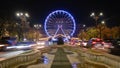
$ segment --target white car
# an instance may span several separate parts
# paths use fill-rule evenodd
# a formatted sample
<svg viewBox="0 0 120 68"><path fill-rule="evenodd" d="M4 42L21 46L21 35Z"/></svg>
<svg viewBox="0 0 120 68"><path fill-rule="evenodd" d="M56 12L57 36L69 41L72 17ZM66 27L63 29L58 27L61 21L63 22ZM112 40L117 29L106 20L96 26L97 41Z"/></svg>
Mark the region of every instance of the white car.
<svg viewBox="0 0 120 68"><path fill-rule="evenodd" d="M107 48L114 48L113 44L109 42L104 42L104 47Z"/></svg>

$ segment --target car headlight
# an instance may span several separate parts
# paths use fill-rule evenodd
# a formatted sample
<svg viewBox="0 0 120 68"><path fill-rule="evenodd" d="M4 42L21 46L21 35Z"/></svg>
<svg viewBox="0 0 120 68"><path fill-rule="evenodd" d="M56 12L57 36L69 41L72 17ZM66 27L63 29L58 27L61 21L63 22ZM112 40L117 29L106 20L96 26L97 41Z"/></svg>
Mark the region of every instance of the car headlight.
<svg viewBox="0 0 120 68"><path fill-rule="evenodd" d="M38 45L45 45L45 42L37 42Z"/></svg>

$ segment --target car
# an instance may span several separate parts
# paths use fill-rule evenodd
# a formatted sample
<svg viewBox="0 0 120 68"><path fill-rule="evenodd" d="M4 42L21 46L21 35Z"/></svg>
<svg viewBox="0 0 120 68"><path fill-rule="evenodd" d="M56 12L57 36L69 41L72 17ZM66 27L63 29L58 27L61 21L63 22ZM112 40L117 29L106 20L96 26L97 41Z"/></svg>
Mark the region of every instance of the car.
<svg viewBox="0 0 120 68"><path fill-rule="evenodd" d="M83 47L87 47L87 42L89 41L81 41L81 46Z"/></svg>
<svg viewBox="0 0 120 68"><path fill-rule="evenodd" d="M46 43L46 41L42 40L38 41L37 40L37 45L45 45Z"/></svg>
<svg viewBox="0 0 120 68"><path fill-rule="evenodd" d="M117 39L115 40L113 46L114 44L114 48L109 49L111 50L110 53L114 55L119 55L120 57L120 39Z"/></svg>
<svg viewBox="0 0 120 68"><path fill-rule="evenodd" d="M116 39L113 45L114 45L119 48L120 48L120 39Z"/></svg>
<svg viewBox="0 0 120 68"><path fill-rule="evenodd" d="M92 39L88 40L87 45L87 47L94 48L103 48L104 42L102 39L96 38L90 38Z"/></svg>
<svg viewBox="0 0 120 68"><path fill-rule="evenodd" d="M0 51L2 51L6 50L6 47L10 45L11 45L8 41L4 40L0 40Z"/></svg>
<svg viewBox="0 0 120 68"><path fill-rule="evenodd" d="M107 48L114 48L113 43L114 43L114 39L104 39L104 47Z"/></svg>
<svg viewBox="0 0 120 68"><path fill-rule="evenodd" d="M82 45L81 44L81 40L74 40L74 44L78 46Z"/></svg>
<svg viewBox="0 0 120 68"><path fill-rule="evenodd" d="M16 38L12 37L2 37L0 40L0 51L3 51L7 49L7 47L12 46L16 44Z"/></svg>

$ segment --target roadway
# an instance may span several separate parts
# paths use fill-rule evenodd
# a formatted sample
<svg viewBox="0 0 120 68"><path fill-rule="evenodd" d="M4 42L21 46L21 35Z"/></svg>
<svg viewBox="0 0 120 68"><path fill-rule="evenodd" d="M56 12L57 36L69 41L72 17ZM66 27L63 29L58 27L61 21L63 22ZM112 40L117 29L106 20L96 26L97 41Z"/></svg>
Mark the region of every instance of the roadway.
<svg viewBox="0 0 120 68"><path fill-rule="evenodd" d="M0 61L5 60L5 59L13 57L25 52L24 50L20 50L18 51L6 51L0 52Z"/></svg>

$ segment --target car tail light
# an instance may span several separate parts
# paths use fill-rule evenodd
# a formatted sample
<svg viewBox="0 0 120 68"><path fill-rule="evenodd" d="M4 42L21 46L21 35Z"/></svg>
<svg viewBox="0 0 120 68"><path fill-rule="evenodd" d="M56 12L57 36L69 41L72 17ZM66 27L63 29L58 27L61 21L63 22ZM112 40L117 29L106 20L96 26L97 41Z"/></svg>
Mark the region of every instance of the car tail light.
<svg viewBox="0 0 120 68"><path fill-rule="evenodd" d="M98 38L95 40L100 41L100 39Z"/></svg>
<svg viewBox="0 0 120 68"><path fill-rule="evenodd" d="M92 42L92 44L96 44L96 42Z"/></svg>
<svg viewBox="0 0 120 68"><path fill-rule="evenodd" d="M102 42L102 44L105 44L105 42Z"/></svg>

